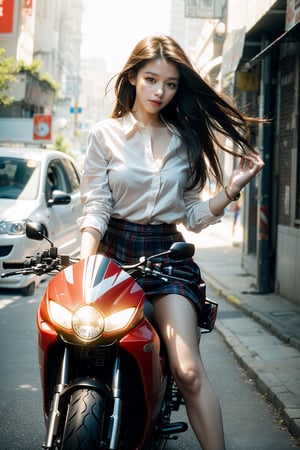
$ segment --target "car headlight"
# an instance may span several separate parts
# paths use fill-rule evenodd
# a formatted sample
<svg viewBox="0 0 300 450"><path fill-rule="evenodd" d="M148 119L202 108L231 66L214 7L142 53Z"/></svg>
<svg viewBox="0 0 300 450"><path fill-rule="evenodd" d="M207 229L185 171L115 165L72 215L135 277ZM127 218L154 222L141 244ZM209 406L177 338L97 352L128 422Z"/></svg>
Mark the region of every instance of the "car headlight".
<svg viewBox="0 0 300 450"><path fill-rule="evenodd" d="M1 221L0 224L0 234L19 235L25 234L26 230L26 221L22 220L24 221L18 221L14 222L10 221Z"/></svg>
<svg viewBox="0 0 300 450"><path fill-rule="evenodd" d="M111 315L105 318L104 328L105 332L114 332L122 329L126 327L129 323L135 311L135 307L130 307L132 308L125 309Z"/></svg>

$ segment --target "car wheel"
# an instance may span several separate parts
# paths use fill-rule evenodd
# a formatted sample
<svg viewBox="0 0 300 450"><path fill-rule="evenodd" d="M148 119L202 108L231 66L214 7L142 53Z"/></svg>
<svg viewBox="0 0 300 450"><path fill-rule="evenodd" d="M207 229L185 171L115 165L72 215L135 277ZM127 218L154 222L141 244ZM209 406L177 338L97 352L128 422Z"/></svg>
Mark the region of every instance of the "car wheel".
<svg viewBox="0 0 300 450"><path fill-rule="evenodd" d="M30 296L34 294L35 288L35 282L32 282L32 283L25 287L21 289L21 292L23 296Z"/></svg>

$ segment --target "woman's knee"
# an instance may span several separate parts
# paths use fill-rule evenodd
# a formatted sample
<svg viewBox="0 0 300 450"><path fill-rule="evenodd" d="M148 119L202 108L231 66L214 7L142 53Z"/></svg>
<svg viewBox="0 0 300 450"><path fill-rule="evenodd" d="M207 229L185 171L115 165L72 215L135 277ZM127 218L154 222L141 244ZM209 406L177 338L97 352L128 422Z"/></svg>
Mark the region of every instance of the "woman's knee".
<svg viewBox="0 0 300 450"><path fill-rule="evenodd" d="M190 365L189 367L184 367L178 364L172 371L176 383L180 389L186 392L199 392L204 381L205 375L199 366L194 365Z"/></svg>

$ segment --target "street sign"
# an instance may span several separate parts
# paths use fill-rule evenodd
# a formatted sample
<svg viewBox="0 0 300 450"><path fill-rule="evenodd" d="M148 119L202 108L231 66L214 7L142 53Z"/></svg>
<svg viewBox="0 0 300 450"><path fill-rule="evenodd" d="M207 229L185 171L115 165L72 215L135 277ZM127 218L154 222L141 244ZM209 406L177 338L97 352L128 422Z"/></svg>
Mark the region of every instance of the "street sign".
<svg viewBox="0 0 300 450"><path fill-rule="evenodd" d="M241 91L248 92L258 92L259 90L259 76L257 72L245 72L237 71L236 74L236 84L237 88Z"/></svg>
<svg viewBox="0 0 300 450"><path fill-rule="evenodd" d="M12 34L13 32L14 18L15 10L16 6L14 0L6 0L5 2L1 1L0 4L0 34Z"/></svg>
<svg viewBox="0 0 300 450"><path fill-rule="evenodd" d="M82 107L76 107L72 106L71 108L70 106L70 114L78 113L82 113Z"/></svg>
<svg viewBox="0 0 300 450"><path fill-rule="evenodd" d="M36 140L51 140L52 115L36 114L35 114L33 118L33 139Z"/></svg>
<svg viewBox="0 0 300 450"><path fill-rule="evenodd" d="M225 3L225 0L185 0L185 17L190 18L211 18L215 19L219 18L220 20L223 16L223 11Z"/></svg>

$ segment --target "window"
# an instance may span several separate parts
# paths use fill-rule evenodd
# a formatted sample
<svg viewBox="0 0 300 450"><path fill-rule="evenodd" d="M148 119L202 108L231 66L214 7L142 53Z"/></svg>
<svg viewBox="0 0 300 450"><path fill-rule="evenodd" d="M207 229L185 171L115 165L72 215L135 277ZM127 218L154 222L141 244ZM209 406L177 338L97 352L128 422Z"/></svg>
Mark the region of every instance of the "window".
<svg viewBox="0 0 300 450"><path fill-rule="evenodd" d="M53 190L59 190L65 192L69 192L69 185L67 180L62 166L60 160L57 159L50 161L47 172L46 185L46 197L48 201L52 196Z"/></svg>
<svg viewBox="0 0 300 450"><path fill-rule="evenodd" d="M38 194L40 171L40 163L33 160L28 160L20 158L0 157L0 198L31 200L36 198Z"/></svg>
<svg viewBox="0 0 300 450"><path fill-rule="evenodd" d="M70 160L63 160L63 165L67 175L70 185L69 190L66 192L73 192L79 189L80 185L80 177L78 172Z"/></svg>

